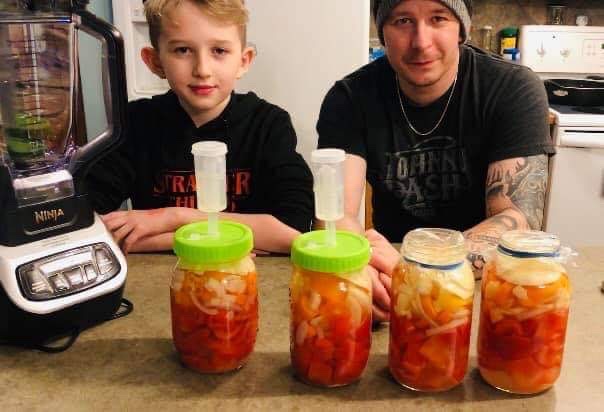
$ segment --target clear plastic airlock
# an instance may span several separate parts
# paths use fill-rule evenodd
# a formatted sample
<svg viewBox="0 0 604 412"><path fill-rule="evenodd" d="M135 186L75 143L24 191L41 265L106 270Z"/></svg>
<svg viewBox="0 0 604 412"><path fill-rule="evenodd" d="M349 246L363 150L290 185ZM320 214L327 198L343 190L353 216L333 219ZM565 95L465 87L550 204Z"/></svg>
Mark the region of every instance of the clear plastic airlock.
<svg viewBox="0 0 604 412"><path fill-rule="evenodd" d="M214 141L205 141L193 144L191 151L194 157L197 198L197 206L199 210L208 213L217 213L226 209L227 204L226 197L226 159L227 147L225 143Z"/></svg>
<svg viewBox="0 0 604 412"><path fill-rule="evenodd" d="M345 151L338 149L320 149L312 152L311 157L311 161L314 178L315 208L317 218L326 222L334 222L344 217L343 186L343 163L345 159Z"/></svg>

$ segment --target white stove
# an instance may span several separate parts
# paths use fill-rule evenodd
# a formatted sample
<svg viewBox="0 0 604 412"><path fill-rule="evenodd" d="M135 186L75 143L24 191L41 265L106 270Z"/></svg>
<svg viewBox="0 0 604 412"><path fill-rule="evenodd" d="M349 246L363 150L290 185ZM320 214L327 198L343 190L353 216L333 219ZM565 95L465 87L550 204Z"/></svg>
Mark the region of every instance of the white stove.
<svg viewBox="0 0 604 412"><path fill-rule="evenodd" d="M550 112L555 115L557 125L565 127L604 127L604 106L587 107L556 105L550 105Z"/></svg>
<svg viewBox="0 0 604 412"><path fill-rule="evenodd" d="M550 159L550 178L546 203L544 230L559 235L563 243L574 245L604 245L604 106L578 106L550 105L550 112L554 115L555 123L551 131L557 154ZM521 63L529 67L543 79L562 78L580 79L593 78L600 80L604 77L604 27L588 26L533 26L521 26L520 41Z"/></svg>

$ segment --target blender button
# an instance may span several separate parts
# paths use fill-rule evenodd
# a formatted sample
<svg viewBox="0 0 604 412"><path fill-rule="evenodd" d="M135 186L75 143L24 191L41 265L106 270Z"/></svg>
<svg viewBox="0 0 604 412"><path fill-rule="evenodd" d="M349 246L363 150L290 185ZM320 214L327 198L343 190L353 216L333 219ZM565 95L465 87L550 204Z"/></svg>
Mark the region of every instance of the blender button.
<svg viewBox="0 0 604 412"><path fill-rule="evenodd" d="M64 272L63 273L67 278L71 284L71 285L76 286L81 285L84 281L84 280L81 269L78 267Z"/></svg>
<svg viewBox="0 0 604 412"><path fill-rule="evenodd" d="M63 291L67 290L70 288L69 284L66 279L62 274L58 274L50 278L55 287L55 290L60 292Z"/></svg>
<svg viewBox="0 0 604 412"><path fill-rule="evenodd" d="M91 265L86 265L85 268L86 277L87 281L92 281L96 279L97 275L97 274L93 266Z"/></svg>
<svg viewBox="0 0 604 412"><path fill-rule="evenodd" d="M112 260L110 256L105 249L98 249L95 254L97 260L97 264L101 265L105 264L109 264L113 261Z"/></svg>
<svg viewBox="0 0 604 412"><path fill-rule="evenodd" d="M44 276L43 276L37 271L32 270L27 273L28 279L30 286L31 291L35 294L42 294L53 293L52 289L46 280Z"/></svg>

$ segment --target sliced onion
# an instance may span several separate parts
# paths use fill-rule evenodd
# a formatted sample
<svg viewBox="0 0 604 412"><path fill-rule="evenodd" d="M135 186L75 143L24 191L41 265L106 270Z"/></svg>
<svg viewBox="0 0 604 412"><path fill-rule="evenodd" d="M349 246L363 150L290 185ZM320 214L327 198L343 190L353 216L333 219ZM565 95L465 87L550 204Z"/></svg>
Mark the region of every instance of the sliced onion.
<svg viewBox="0 0 604 412"><path fill-rule="evenodd" d="M201 304L193 292L191 291L189 294L194 305L202 312L208 315L215 315L219 312L215 309L208 308Z"/></svg>
<svg viewBox="0 0 604 412"><path fill-rule="evenodd" d="M420 296L418 293L415 300L418 310L424 319L428 321L433 327L437 327L438 325L435 321L430 318L425 312L422 305Z"/></svg>
<svg viewBox="0 0 604 412"><path fill-rule="evenodd" d="M458 319L466 317L467 317L472 314L471 313L469 309L464 308L457 311L452 314L453 319Z"/></svg>
<svg viewBox="0 0 604 412"><path fill-rule="evenodd" d="M453 320L447 324L426 330L426 336L431 336L446 332L452 329L456 328L469 322L469 317L458 319Z"/></svg>
<svg viewBox="0 0 604 412"><path fill-rule="evenodd" d="M224 286L227 292L234 294L240 294L244 292L246 288L246 283L240 276L232 275L225 278L224 282Z"/></svg>
<svg viewBox="0 0 604 412"><path fill-rule="evenodd" d="M296 344L300 346L301 345L303 344L308 332L308 325L306 321L302 321L298 326L296 332Z"/></svg>
<svg viewBox="0 0 604 412"><path fill-rule="evenodd" d="M174 291L178 292L181 291L184 279L184 271L180 270L176 270L174 273L172 280L171 287Z"/></svg>
<svg viewBox="0 0 604 412"><path fill-rule="evenodd" d="M310 309L314 312L318 310L322 300L320 294L314 291L311 291L310 295L309 300Z"/></svg>
<svg viewBox="0 0 604 412"><path fill-rule="evenodd" d="M354 328L358 327L361 323L362 317L362 310L361 306L356 299L353 298L349 295L346 299L346 303L351 315L351 322Z"/></svg>
<svg viewBox="0 0 604 412"><path fill-rule="evenodd" d="M317 327L319 323L323 320L323 317L321 316L316 316L309 322L311 326L316 327Z"/></svg>
<svg viewBox="0 0 604 412"><path fill-rule="evenodd" d="M554 308L554 304L546 304L529 311L523 312L516 315L516 318L520 321L521 321L538 316L544 313L551 312Z"/></svg>
<svg viewBox="0 0 604 412"><path fill-rule="evenodd" d="M224 287L221 282L213 278L209 278L206 282L204 286L208 290L213 292L220 297L224 295L225 291Z"/></svg>

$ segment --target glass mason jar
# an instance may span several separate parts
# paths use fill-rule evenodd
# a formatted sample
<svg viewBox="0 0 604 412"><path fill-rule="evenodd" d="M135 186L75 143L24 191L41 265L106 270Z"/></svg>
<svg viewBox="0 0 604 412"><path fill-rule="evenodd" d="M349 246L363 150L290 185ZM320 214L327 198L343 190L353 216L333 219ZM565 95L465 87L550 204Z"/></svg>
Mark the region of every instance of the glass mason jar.
<svg viewBox="0 0 604 412"><path fill-rule="evenodd" d="M371 343L372 301L370 276L366 269L370 256L369 242L363 237L352 233L337 231L335 246L326 246L326 231L316 231L301 235L293 242L291 257L293 265L293 274L290 286L290 304L291 308L290 335L291 362L298 378L307 383L327 387L344 386L360 379L368 360Z"/></svg>
<svg viewBox="0 0 604 412"><path fill-rule="evenodd" d="M220 373L238 369L243 366L254 348L258 326L257 276L254 263L250 256L253 243L252 232L246 225L228 221L219 221L219 236L208 235L207 221L186 225L177 230L174 241L174 250L179 259L174 272L170 289L173 340L181 360L187 367L205 373Z"/></svg>
<svg viewBox="0 0 604 412"><path fill-rule="evenodd" d="M402 262L396 267L392 277L392 288L389 355L389 367L393 376L402 385L415 391L445 391L457 385L463 380L467 369L474 287L473 271L466 258L467 252L463 235L458 231L443 229L422 228L411 231L405 236L401 249Z"/></svg>
<svg viewBox="0 0 604 412"><path fill-rule="evenodd" d="M494 257L484 266L482 284L481 313L478 340L478 362L481 375L491 385L504 391L520 394L534 394L550 388L559 376L563 354L570 299L570 285L566 271L559 259L560 241L556 236L537 231L513 231L503 234Z"/></svg>

